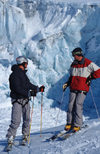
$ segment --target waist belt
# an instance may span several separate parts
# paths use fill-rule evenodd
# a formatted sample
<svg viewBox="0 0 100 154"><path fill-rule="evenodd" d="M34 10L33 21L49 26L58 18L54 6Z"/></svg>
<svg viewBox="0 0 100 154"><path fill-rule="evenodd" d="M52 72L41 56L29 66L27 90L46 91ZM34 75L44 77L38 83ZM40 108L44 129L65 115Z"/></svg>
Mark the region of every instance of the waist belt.
<svg viewBox="0 0 100 154"><path fill-rule="evenodd" d="M86 91L76 90L70 90L70 92L77 93L82 93L86 95L88 93Z"/></svg>
<svg viewBox="0 0 100 154"><path fill-rule="evenodd" d="M23 106L21 107L24 107L29 101L29 99L13 99L11 100L12 104L17 103Z"/></svg>

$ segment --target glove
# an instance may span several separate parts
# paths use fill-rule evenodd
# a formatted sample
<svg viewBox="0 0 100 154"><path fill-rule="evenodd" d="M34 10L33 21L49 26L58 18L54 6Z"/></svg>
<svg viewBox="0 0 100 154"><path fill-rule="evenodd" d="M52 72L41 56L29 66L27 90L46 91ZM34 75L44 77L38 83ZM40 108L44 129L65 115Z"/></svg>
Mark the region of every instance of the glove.
<svg viewBox="0 0 100 154"><path fill-rule="evenodd" d="M68 85L67 81L64 85L63 83L63 91L65 91L68 86Z"/></svg>
<svg viewBox="0 0 100 154"><path fill-rule="evenodd" d="M39 92L44 92L45 86L43 84L40 88L39 86Z"/></svg>
<svg viewBox="0 0 100 154"><path fill-rule="evenodd" d="M87 77L86 82L86 83L89 87L92 79L91 75Z"/></svg>
<svg viewBox="0 0 100 154"><path fill-rule="evenodd" d="M36 96L36 93L38 92L31 90L30 93L31 96Z"/></svg>

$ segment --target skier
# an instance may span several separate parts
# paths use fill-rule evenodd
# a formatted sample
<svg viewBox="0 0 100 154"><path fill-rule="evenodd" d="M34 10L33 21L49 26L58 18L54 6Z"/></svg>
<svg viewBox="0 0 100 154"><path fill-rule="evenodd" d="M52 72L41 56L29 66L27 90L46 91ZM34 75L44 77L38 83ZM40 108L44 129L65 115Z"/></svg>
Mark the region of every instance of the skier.
<svg viewBox="0 0 100 154"><path fill-rule="evenodd" d="M100 68L95 64L91 61L83 56L83 54L82 49L78 47L79 48L75 48L72 52L72 56L74 57L74 60L72 64L71 63L70 72L70 76L68 80L63 86L63 92L69 85L70 89L70 93L68 109L67 114L67 124L65 126L65 130L67 130L67 131L71 129L75 131L81 130L79 129L81 128L83 121L82 117L83 107L83 103L85 99L86 95L89 90L91 80L93 79L100 78Z"/></svg>
<svg viewBox="0 0 100 154"><path fill-rule="evenodd" d="M16 135L17 128L19 127L21 120L21 114L23 119L22 131L22 135L23 133L22 139L26 141L28 140L29 132L30 113L30 107L29 100L30 96L36 96L36 93L39 92L44 92L45 87L43 86L39 87L32 84L29 80L26 74L27 69L28 61L24 56L20 56L16 58L16 60L17 64L13 65L12 68L12 72L9 78L10 87L11 93L10 93L12 105L12 112L11 119L11 123L8 130L6 137L7 137L8 145L11 144L13 144L14 139Z"/></svg>

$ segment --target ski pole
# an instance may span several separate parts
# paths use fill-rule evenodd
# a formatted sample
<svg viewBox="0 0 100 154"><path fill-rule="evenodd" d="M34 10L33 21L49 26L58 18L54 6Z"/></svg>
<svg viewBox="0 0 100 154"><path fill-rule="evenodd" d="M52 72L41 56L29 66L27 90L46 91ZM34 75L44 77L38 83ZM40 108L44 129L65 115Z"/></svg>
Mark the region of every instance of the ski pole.
<svg viewBox="0 0 100 154"><path fill-rule="evenodd" d="M96 111L98 118L99 120L100 118L100 116L95 102L92 90L91 86L90 89L90 90L92 98Z"/></svg>
<svg viewBox="0 0 100 154"><path fill-rule="evenodd" d="M40 138L42 135L42 113L43 101L43 92L41 92L41 115L40 128Z"/></svg>
<svg viewBox="0 0 100 154"><path fill-rule="evenodd" d="M29 129L29 133L28 144L29 146L30 138L30 134L32 122L32 117L33 113L34 101L34 95L33 98L32 107L31 116Z"/></svg>
<svg viewBox="0 0 100 154"><path fill-rule="evenodd" d="M60 104L59 110L57 116L56 122L55 126L57 126L58 119L61 107L63 101L64 95L64 90L63 92Z"/></svg>

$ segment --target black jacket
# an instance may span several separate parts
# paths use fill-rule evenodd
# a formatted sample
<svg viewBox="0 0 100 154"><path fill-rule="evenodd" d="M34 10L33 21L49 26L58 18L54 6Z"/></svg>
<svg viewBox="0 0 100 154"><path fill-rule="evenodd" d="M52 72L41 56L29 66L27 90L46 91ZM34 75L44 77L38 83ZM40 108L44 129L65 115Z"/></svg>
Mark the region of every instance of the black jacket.
<svg viewBox="0 0 100 154"><path fill-rule="evenodd" d="M12 71L13 71L10 76L9 79L10 88L11 92L10 94L11 98L16 99L25 98L29 98L29 92L30 90L34 90L36 93L38 90L38 86L36 86L31 83L30 82L26 74L26 71L24 71L20 68L19 67L18 65L13 65L12 67Z"/></svg>

